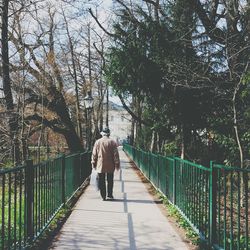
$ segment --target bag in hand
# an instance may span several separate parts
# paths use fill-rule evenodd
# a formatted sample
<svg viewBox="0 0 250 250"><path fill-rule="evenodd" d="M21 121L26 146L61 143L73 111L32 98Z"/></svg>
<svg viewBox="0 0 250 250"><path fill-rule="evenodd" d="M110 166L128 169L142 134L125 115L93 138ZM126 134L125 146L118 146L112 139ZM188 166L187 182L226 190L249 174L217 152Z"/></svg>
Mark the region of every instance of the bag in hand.
<svg viewBox="0 0 250 250"><path fill-rule="evenodd" d="M98 170L92 169L92 171L90 179L90 185L94 186L97 192L99 189L99 179L97 171Z"/></svg>

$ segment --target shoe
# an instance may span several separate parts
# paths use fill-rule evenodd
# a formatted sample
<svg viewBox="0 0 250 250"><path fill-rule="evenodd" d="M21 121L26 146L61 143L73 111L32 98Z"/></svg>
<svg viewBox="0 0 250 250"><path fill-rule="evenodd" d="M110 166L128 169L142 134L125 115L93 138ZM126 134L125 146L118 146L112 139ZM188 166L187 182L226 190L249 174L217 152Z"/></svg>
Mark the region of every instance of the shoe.
<svg viewBox="0 0 250 250"><path fill-rule="evenodd" d="M108 198L113 199L114 199L113 195L108 195Z"/></svg>
<svg viewBox="0 0 250 250"><path fill-rule="evenodd" d="M102 198L103 201L107 201L106 200L105 196L104 198Z"/></svg>

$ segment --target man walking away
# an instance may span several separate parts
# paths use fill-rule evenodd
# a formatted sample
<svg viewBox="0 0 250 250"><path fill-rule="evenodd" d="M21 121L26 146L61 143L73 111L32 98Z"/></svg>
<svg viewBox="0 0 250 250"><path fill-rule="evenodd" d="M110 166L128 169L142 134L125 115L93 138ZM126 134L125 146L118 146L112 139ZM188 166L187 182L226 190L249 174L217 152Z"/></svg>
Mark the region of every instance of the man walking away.
<svg viewBox="0 0 250 250"><path fill-rule="evenodd" d="M116 142L113 140L109 138L110 134L110 130L106 127L101 133L102 137L95 142L92 153L92 158L91 160L92 168L96 169L98 173L99 179L99 187L101 196L103 200L106 200L106 178L107 180L107 189L108 193L107 197L111 199L114 199L113 194L114 173L115 169L118 170L120 169L120 164L119 155Z"/></svg>

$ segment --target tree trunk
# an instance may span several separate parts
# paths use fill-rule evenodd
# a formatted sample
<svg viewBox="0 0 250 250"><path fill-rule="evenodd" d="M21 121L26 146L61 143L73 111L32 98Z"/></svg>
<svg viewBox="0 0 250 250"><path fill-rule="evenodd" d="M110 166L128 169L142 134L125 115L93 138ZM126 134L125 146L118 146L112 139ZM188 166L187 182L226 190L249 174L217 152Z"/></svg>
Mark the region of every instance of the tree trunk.
<svg viewBox="0 0 250 250"><path fill-rule="evenodd" d="M82 145L79 138L76 133L75 130L69 130L65 132L64 135L65 138L70 151L71 152L79 152L83 150Z"/></svg>
<svg viewBox="0 0 250 250"><path fill-rule="evenodd" d="M65 100L62 94L55 86L51 86L49 89L49 93L53 98L53 100L50 105L50 109L54 112L60 117L61 123L64 127L64 128L60 130L60 132L65 138L68 144L68 145L70 152L78 152L83 150L83 147L81 143L80 139L75 130L74 124L71 120ZM59 131L54 131L57 132Z"/></svg>
<svg viewBox="0 0 250 250"><path fill-rule="evenodd" d="M14 105L11 87L10 73L9 64L9 58L8 35L8 14L9 0L3 0L2 11L2 32L1 36L2 40L2 64L3 86L3 90L5 99L5 103L8 114L13 115L9 118L8 122L10 131L10 135L12 142L13 140L12 147L12 154L15 164L19 164L20 162L20 147L17 135L18 129L18 121L16 115L14 115Z"/></svg>
<svg viewBox="0 0 250 250"><path fill-rule="evenodd" d="M92 75L91 60L91 46L90 48L91 44L90 31L90 23L88 23L88 62L89 78L89 82L91 86L92 82Z"/></svg>
<svg viewBox="0 0 250 250"><path fill-rule="evenodd" d="M109 125L109 89L107 85L106 101L106 120L105 125L108 129Z"/></svg>
<svg viewBox="0 0 250 250"><path fill-rule="evenodd" d="M72 62L73 71L73 75L75 86L76 104L76 111L77 129L77 133L80 139L81 143L83 143L82 132L81 122L80 115L80 111L79 94L79 90L77 76L76 64L75 62L74 49L68 26L68 21L67 23L66 17L63 10L64 21L65 20L67 34L69 42L71 58Z"/></svg>
<svg viewBox="0 0 250 250"><path fill-rule="evenodd" d="M155 142L155 131L152 131L152 134L150 148L150 152L154 152Z"/></svg>
<svg viewBox="0 0 250 250"><path fill-rule="evenodd" d="M233 117L234 127L235 135L239 151L240 161L240 167L243 168L244 159L243 154L243 152L240 139L239 135L238 126L237 114L236 107L236 98L237 90L235 90L234 92L233 101L232 99L233 105Z"/></svg>
<svg viewBox="0 0 250 250"><path fill-rule="evenodd" d="M184 125L182 125L181 130L181 159L184 159L185 157L185 145L186 147L185 142L185 130Z"/></svg>

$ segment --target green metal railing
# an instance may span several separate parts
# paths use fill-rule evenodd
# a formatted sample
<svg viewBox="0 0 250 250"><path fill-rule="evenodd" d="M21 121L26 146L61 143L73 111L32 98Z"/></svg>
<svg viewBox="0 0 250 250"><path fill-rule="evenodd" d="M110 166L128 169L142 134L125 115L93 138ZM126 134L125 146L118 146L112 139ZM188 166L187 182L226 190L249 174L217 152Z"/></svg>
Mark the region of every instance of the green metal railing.
<svg viewBox="0 0 250 250"><path fill-rule="evenodd" d="M125 143L124 150L136 164L152 184L167 197L170 202L177 208L203 240L216 249L245 250L250 249L250 244L249 240L250 234L250 207L249 203L250 197L250 170L236 168L215 164L211 162L210 167L206 167L175 157L166 157L137 149Z"/></svg>
<svg viewBox="0 0 250 250"><path fill-rule="evenodd" d="M91 174L90 153L86 152L67 156L62 156L55 159L34 165L31 160L26 161L26 165L12 169L0 171L0 249L22 249L26 247L40 236L60 209L67 203L85 180Z"/></svg>
<svg viewBox="0 0 250 250"><path fill-rule="evenodd" d="M212 234L211 236L216 245L226 249L250 249L250 203L250 170L233 167L226 167L222 165L211 163L213 174L213 178L214 190L216 190L213 194L214 205L213 210L213 219Z"/></svg>

